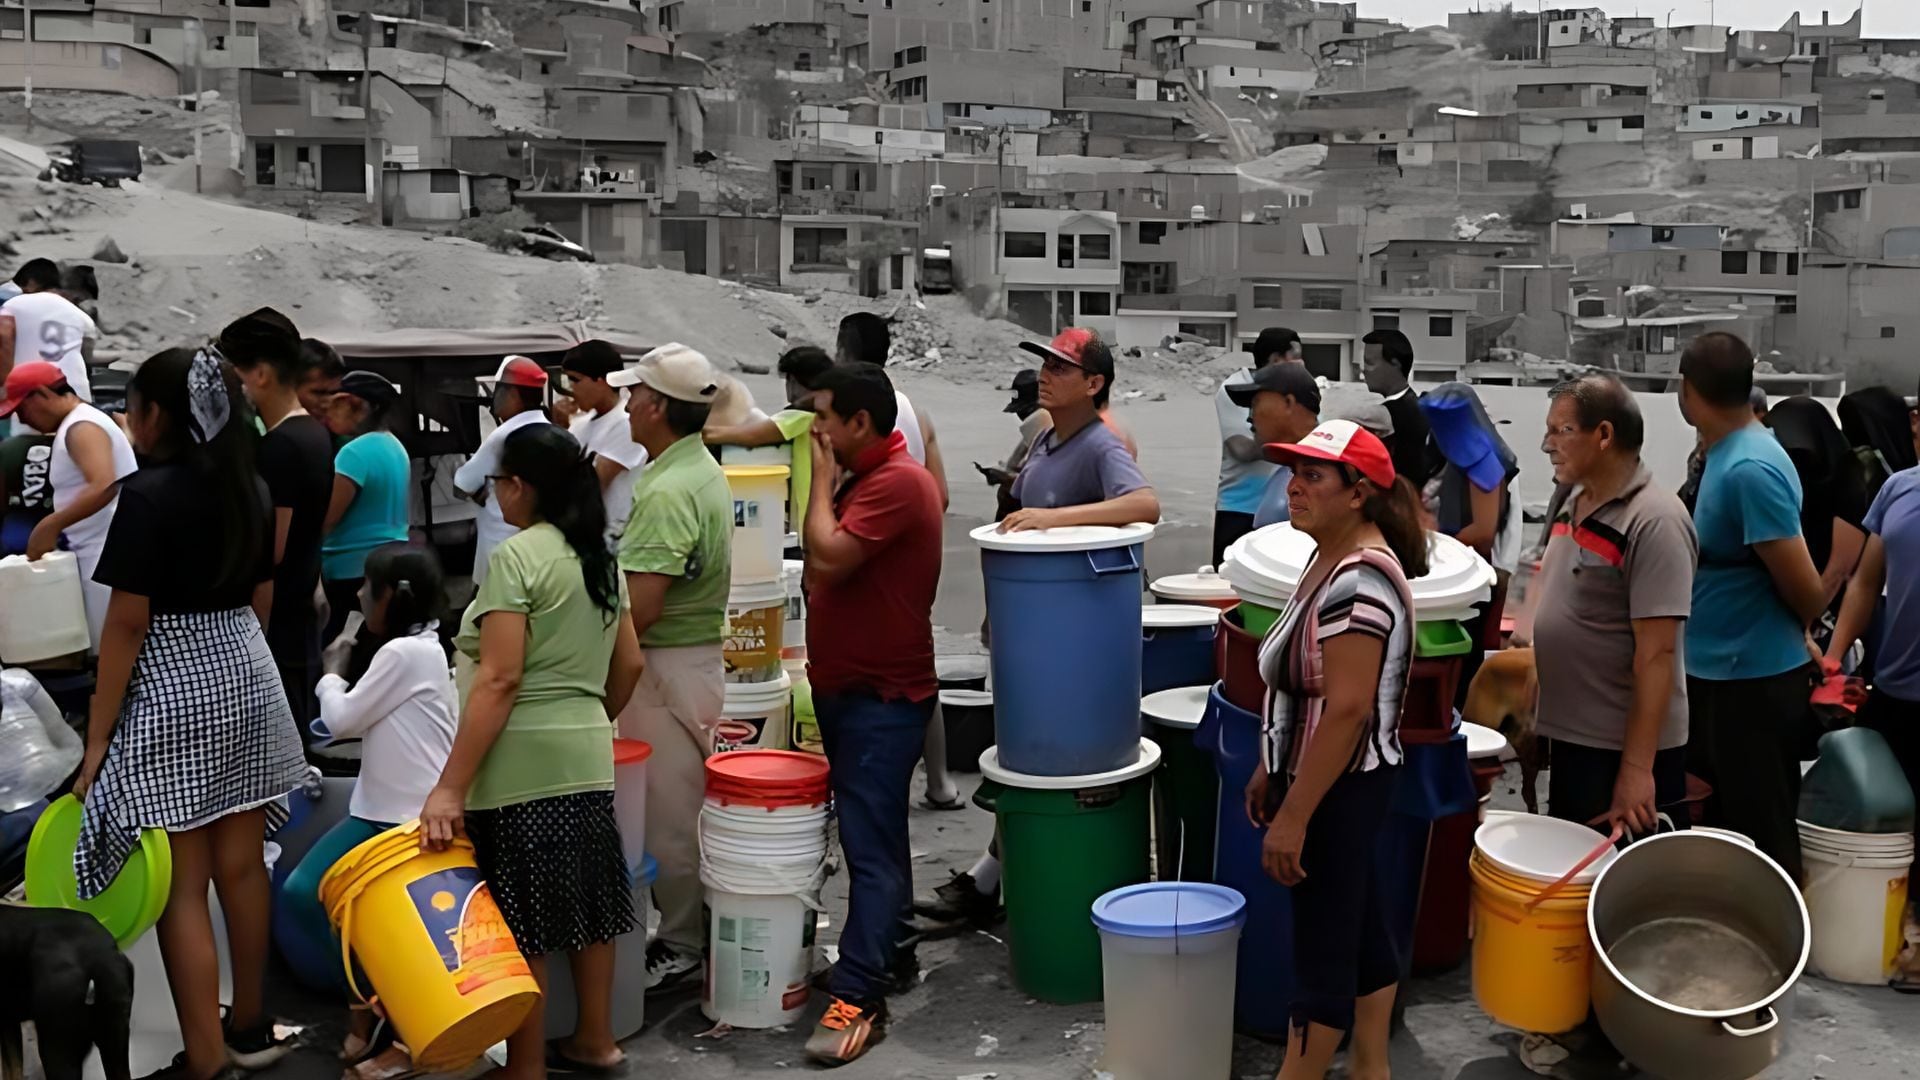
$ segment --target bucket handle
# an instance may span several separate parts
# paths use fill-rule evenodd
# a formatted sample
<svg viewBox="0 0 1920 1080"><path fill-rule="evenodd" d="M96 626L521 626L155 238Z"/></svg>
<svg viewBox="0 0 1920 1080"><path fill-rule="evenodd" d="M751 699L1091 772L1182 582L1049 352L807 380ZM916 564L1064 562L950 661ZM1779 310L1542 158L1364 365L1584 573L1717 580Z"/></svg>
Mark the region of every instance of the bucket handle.
<svg viewBox="0 0 1920 1080"><path fill-rule="evenodd" d="M1767 1016L1766 1022L1750 1028L1735 1027L1731 1021L1722 1021L1721 1026L1729 1034L1737 1038L1746 1038L1762 1034L1774 1029L1779 1024L1779 1015L1772 1006L1763 1006L1762 1010ZM1761 1013L1757 1010L1754 1015L1758 1017Z"/></svg>
<svg viewBox="0 0 1920 1080"><path fill-rule="evenodd" d="M1123 547L1089 550L1085 553L1091 571L1096 577L1124 573L1138 573L1141 568L1138 545L1130 545Z"/></svg>
<svg viewBox="0 0 1920 1080"><path fill-rule="evenodd" d="M349 900L343 907L342 920L340 932L342 964L351 992L358 1001L377 1008L379 1003L377 994L370 997L358 986L352 958L350 929L353 919L354 904Z"/></svg>
<svg viewBox="0 0 1920 1080"><path fill-rule="evenodd" d="M976 806L990 813L997 813L997 804L999 795L1005 790L1004 786L990 779L984 779L973 794L972 800Z"/></svg>

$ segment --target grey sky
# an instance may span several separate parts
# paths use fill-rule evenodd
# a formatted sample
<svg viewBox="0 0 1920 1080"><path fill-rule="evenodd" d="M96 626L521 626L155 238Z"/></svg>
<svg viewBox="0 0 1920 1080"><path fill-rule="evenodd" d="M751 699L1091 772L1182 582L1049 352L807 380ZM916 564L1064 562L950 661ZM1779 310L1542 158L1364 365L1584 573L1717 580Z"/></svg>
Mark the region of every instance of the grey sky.
<svg viewBox="0 0 1920 1080"><path fill-rule="evenodd" d="M1777 29L1799 8L1804 20L1818 21L1823 5L1835 21L1845 21L1859 5L1857 0L1832 0L1826 3L1786 0L1664 0L1552 0L1545 6L1567 8L1599 5L1614 14L1652 16L1665 21L1671 8L1673 25L1705 24L1711 21L1741 29ZM1362 16L1387 17L1412 26L1444 24L1447 11L1472 9L1474 0L1359 0ZM1920 3L1915 0L1867 0L1864 32L1867 36L1920 38ZM1482 9L1497 6L1497 0L1480 0ZM1537 5L1523 0L1515 5L1526 11Z"/></svg>

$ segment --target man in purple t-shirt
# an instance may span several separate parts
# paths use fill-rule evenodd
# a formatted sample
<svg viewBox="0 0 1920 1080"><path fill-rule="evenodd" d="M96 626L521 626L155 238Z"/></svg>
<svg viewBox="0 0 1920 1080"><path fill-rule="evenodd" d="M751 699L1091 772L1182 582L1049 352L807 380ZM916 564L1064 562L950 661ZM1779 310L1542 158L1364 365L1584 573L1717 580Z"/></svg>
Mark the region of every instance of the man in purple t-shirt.
<svg viewBox="0 0 1920 1080"><path fill-rule="evenodd" d="M1115 370L1111 352L1092 330L1069 327L1046 345L1023 341L1020 347L1041 357L1040 400L1054 422L1052 429L1037 439L1010 493L1021 508L1003 519L1001 531L1096 525L1120 526L1137 522L1158 522L1160 509L1156 495L1119 437L1103 422L1102 411L1108 403Z"/></svg>

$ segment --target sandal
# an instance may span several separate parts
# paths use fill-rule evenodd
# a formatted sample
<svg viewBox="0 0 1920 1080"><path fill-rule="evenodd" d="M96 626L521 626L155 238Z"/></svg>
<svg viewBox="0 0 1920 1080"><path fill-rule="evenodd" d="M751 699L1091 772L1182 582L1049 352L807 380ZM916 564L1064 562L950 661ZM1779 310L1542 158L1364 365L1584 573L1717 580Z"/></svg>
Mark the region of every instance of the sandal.
<svg viewBox="0 0 1920 1080"><path fill-rule="evenodd" d="M919 804L922 808L934 811L957 811L965 808L966 803L963 797L957 796L949 800L935 800L930 795L920 799Z"/></svg>
<svg viewBox="0 0 1920 1080"><path fill-rule="evenodd" d="M351 1066L344 1071L342 1080L410 1080L424 1073L414 1065L409 1048L395 1041L378 1054Z"/></svg>
<svg viewBox="0 0 1920 1080"><path fill-rule="evenodd" d="M598 1077L617 1077L625 1074L628 1062L624 1056L616 1063L605 1065L580 1061L567 1056L561 1048L562 1040L557 1039L547 1042L546 1065L550 1072ZM370 1078L370 1080L383 1080L383 1078Z"/></svg>

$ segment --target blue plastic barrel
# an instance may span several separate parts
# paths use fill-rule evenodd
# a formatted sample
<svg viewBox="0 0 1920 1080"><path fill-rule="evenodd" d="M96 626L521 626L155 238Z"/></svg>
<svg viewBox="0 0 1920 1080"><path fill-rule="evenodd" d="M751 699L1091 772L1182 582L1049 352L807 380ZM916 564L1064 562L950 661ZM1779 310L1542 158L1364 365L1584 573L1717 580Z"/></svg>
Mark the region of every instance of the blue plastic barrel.
<svg viewBox="0 0 1920 1080"><path fill-rule="evenodd" d="M1410 975L1433 824L1445 817L1478 809L1478 796L1468 763L1466 737L1457 733L1442 743L1403 740L1403 761L1393 798L1393 806L1377 842L1375 870L1383 892L1388 923L1403 979Z"/></svg>
<svg viewBox="0 0 1920 1080"><path fill-rule="evenodd" d="M1217 679L1215 646L1219 631L1220 609L1201 605L1155 604L1143 608L1142 695L1180 687L1209 685Z"/></svg>
<svg viewBox="0 0 1920 1080"><path fill-rule="evenodd" d="M1294 973L1290 892L1266 873L1260 857L1265 833L1248 820L1243 794L1257 767L1260 753L1261 717L1231 705L1216 682L1195 738L1196 745L1212 757L1221 779L1213 881L1238 892L1246 901L1246 922L1239 941L1234 1014L1236 1030L1252 1035L1284 1039L1287 1032Z"/></svg>
<svg viewBox="0 0 1920 1080"><path fill-rule="evenodd" d="M995 733L1002 767L1029 776L1076 776L1110 772L1134 763L1140 754L1141 612L1143 542L1153 533L1151 524L1120 527L1081 527L1002 533L989 524L971 534L980 545L991 634L990 660L995 701Z"/></svg>

